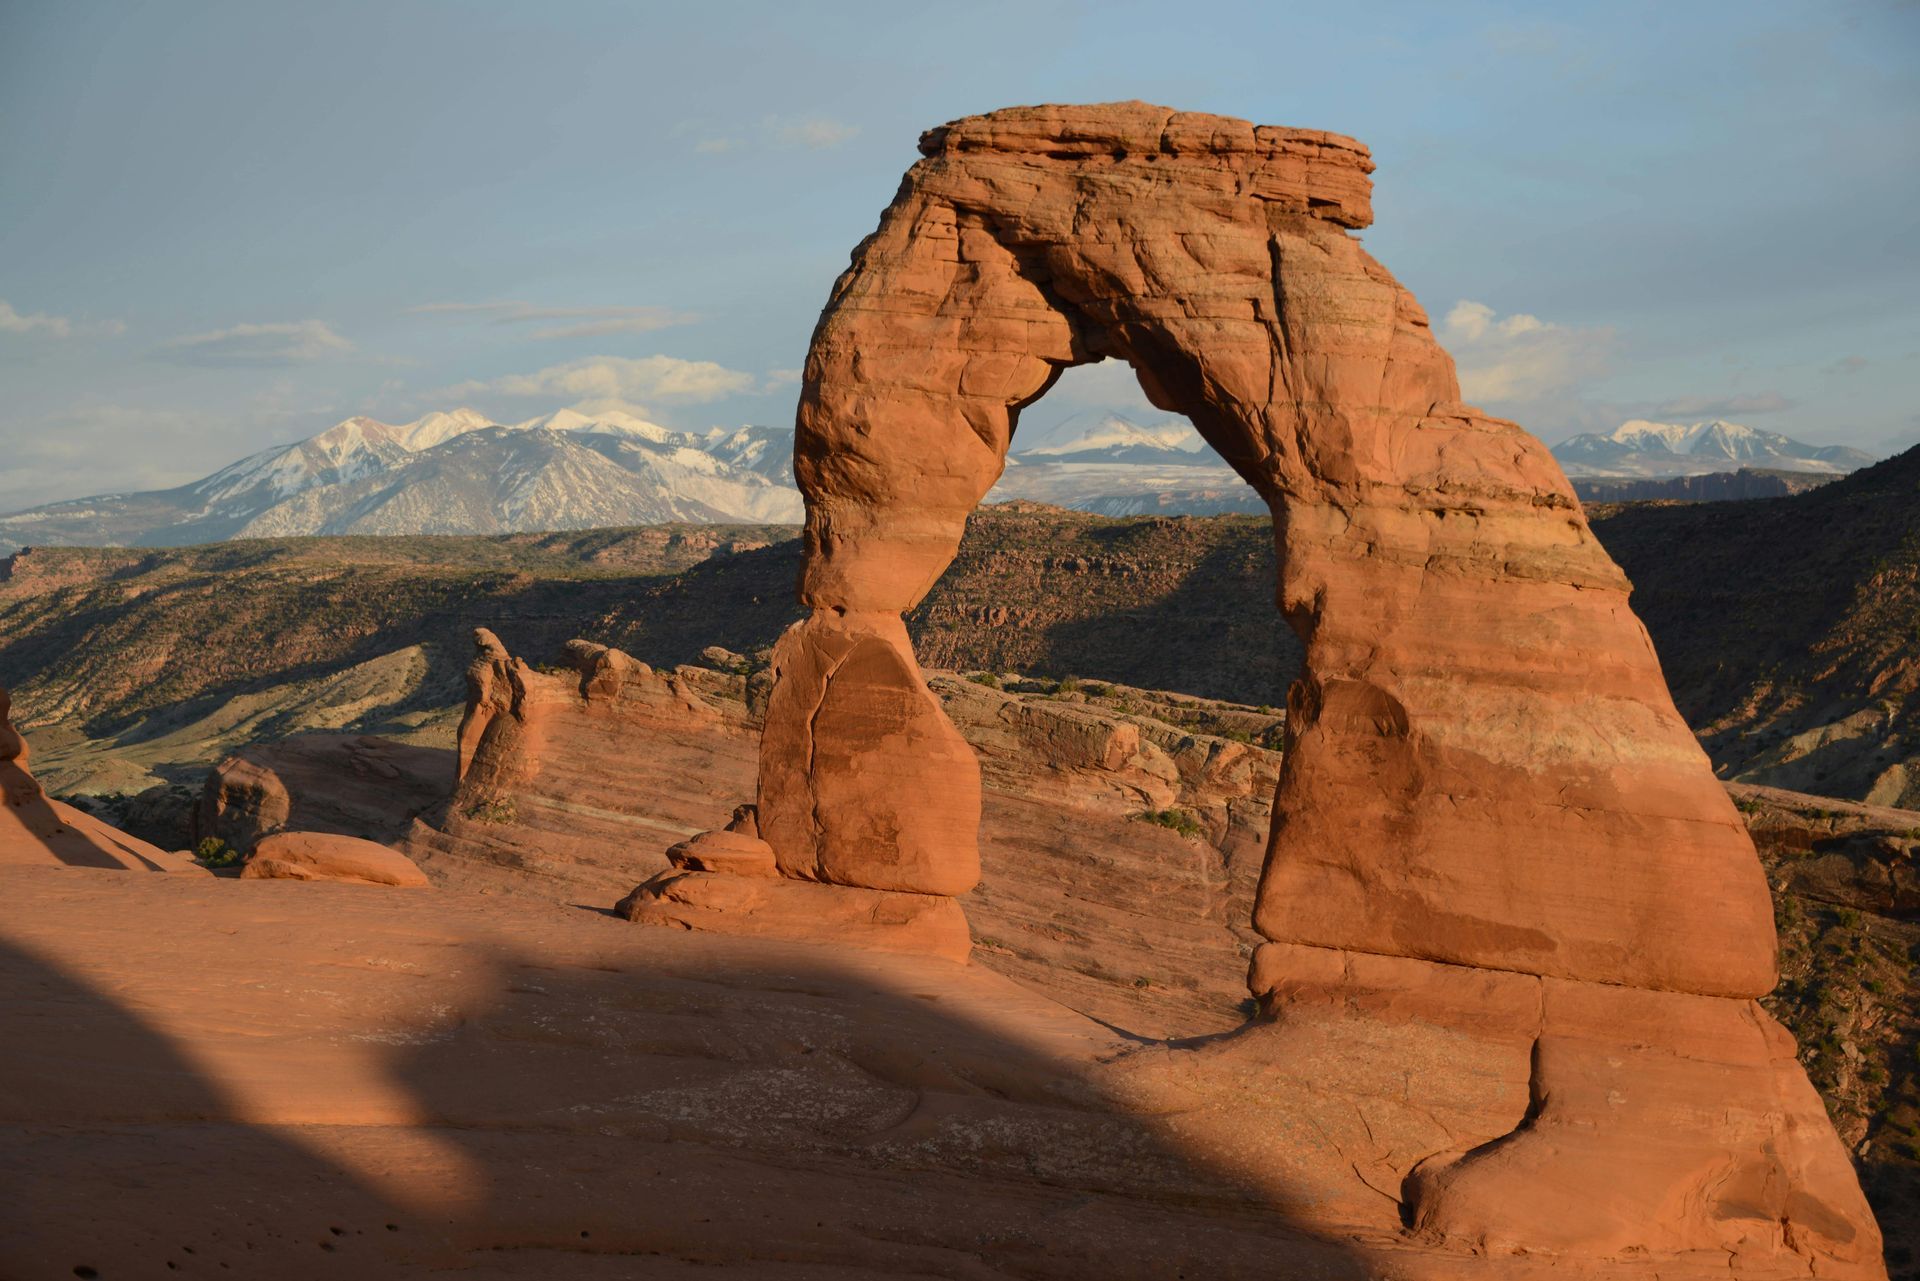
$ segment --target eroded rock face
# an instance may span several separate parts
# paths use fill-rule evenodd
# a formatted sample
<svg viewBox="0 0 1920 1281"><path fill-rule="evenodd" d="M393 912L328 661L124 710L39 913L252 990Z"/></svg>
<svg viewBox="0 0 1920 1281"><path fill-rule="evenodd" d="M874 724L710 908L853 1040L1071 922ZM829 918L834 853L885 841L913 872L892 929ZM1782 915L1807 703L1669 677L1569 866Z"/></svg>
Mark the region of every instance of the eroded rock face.
<svg viewBox="0 0 1920 1281"><path fill-rule="evenodd" d="M28 769L30 751L27 742L11 722L11 697L0 687L0 866L71 866L208 875L188 857L163 851L47 795Z"/></svg>
<svg viewBox="0 0 1920 1281"><path fill-rule="evenodd" d="M922 689L964 738L970 775L978 778L986 876L963 901L974 926L974 958L1088 1013L1151 1036L1222 1032L1243 1021L1245 959L1258 941L1248 919L1266 836L1279 754L1244 739L1278 737L1278 718L1267 711L1091 682L1091 694L1028 681L1022 689L990 688L948 673L934 673ZM704 929L746 927L713 906L729 893L687 873L762 879L779 873L756 806L733 803L753 791L768 668L742 673L738 656L715 655L733 670L686 666L667 672L586 643L569 646L558 664L533 667L496 644L482 636L467 711L473 747L453 800L416 822L398 846L443 887L526 893L567 904L611 905L650 884L635 900L636 919ZM757 902L753 933L858 943L859 932L828 926L818 907L832 896L785 895L765 887L730 897ZM941 926L925 940L938 955L965 954L964 919L945 895L918 895L887 910ZM323 742L297 739L240 754L270 764L290 756L353 765ZM865 936L869 945L898 950L915 932L890 928ZM612 665L628 673L618 690L582 678ZM1180 816L1176 828L1143 821L1147 815ZM343 777L320 787L334 795L352 784Z"/></svg>
<svg viewBox="0 0 1920 1281"><path fill-rule="evenodd" d="M556 664L536 668L508 652L490 630L478 629L449 800L414 824L399 847L437 879L476 888L572 894L572 900L610 903L664 867L661 851L698 833L731 810L751 775L754 743L744 712L745 678L704 669L656 670L617 650L583 641L571 642Z"/></svg>
<svg viewBox="0 0 1920 1281"><path fill-rule="evenodd" d="M799 407L795 470L809 507L801 600L813 613L782 639L761 751L758 807L782 872L852 888L952 894L975 865L969 765L953 759L940 716L907 697L917 675L897 626L954 557L967 516L999 476L1020 412L1071 365L1125 359L1155 406L1183 414L1275 511L1280 608L1305 645L1253 925L1291 961L1254 966L1253 990L1278 1021L1230 1051L1254 1059L1288 1050L1289 1008L1307 988L1274 976L1300 969L1337 994L1385 958L1371 1012L1342 1026L1351 1044L1391 1058L1412 1021L1476 1041L1472 1054L1431 1056L1440 1094L1460 1075L1524 1083L1522 1105L1394 1143L1394 1200L1417 1230L1482 1248L1601 1255L1726 1250L1739 1267L1880 1270L1872 1218L1800 1071L1753 1003L1776 979L1772 909L1751 841L1670 697L1625 579L1595 539L1564 476L1539 441L1469 406L1418 302L1347 233L1370 222L1368 153L1352 139L1132 104L1014 109L962 120L923 135L920 160L836 286L812 340ZM1435 973L1514 988L1516 1008L1494 1017Z"/></svg>
<svg viewBox="0 0 1920 1281"><path fill-rule="evenodd" d="M442 803L448 790L454 765L447 750L407 745L375 736L346 734L307 734L249 747L221 761L209 774L199 798L193 824L199 837L218 837L241 853L251 852L260 840L282 830L335 833L384 841L400 836L415 816Z"/></svg>

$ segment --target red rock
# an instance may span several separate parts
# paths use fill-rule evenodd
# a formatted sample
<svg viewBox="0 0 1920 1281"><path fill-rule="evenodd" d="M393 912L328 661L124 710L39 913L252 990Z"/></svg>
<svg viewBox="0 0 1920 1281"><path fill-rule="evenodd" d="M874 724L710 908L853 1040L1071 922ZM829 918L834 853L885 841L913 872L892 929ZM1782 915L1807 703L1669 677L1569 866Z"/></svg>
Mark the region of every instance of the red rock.
<svg viewBox="0 0 1920 1281"><path fill-rule="evenodd" d="M1479 1051L1409 1039L1401 996L1345 1015L1338 1036L1379 1060L1416 1047L1442 1096L1505 1083L1459 1127L1414 1117L1362 1187L1388 1196L1428 1232L1483 1248L1611 1257L1624 1251L1798 1254L1800 1267L1878 1269L1877 1233L1829 1125L1804 1107L1804 1077L1775 1057L1753 1001L1775 983L1772 906L1750 838L1671 699L1625 578L1600 546L1550 452L1522 429L1462 404L1454 369L1417 301L1347 233L1369 222L1367 151L1352 140L1131 103L1009 109L938 128L829 299L805 361L794 468L808 505L801 601L813 612L781 640L762 744L757 807L782 873L843 886L957 894L975 873L974 770L944 714L926 702L898 616L918 603L953 558L970 513L999 476L1020 415L1069 365L1124 359L1155 406L1183 414L1275 511L1281 610L1304 644L1253 924L1272 943L1321 952L1319 984L1344 1002L1381 965L1443 975L1408 998L1457 1035L1491 1017L1455 989L1487 983L1521 999ZM1269 983L1256 963L1255 991L1282 1022L1219 1051L1257 1061L1294 1056L1300 987ZM1335 1194L1360 1167L1336 1141L1332 1160L1303 1173ZM1525 1081L1533 1107L1515 1110L1515 1081Z"/></svg>
<svg viewBox="0 0 1920 1281"><path fill-rule="evenodd" d="M1033 1281L1164 1281L1171 1262L1192 1277L1392 1277L1415 1281L1633 1281L1883 1277L1878 1262L1819 1261L1757 1242L1734 1252L1507 1255L1401 1226L1402 1173L1425 1154L1519 1122L1529 1107L1529 1033L1517 993L1541 980L1396 958L1335 958L1320 970L1354 975L1359 1011L1337 991L1302 989L1284 1024L1172 1044L1103 1026L974 963L633 926L520 894L385 895L354 887L126 876L83 870L15 869L0 904L0 1184L10 1191L0 1276L64 1277L81 1263L110 1278L180 1270L281 1278L455 1274L523 1279L592 1276L799 1278L973 1275L983 1247ZM817 883L727 880L824 892Z"/></svg>
<svg viewBox="0 0 1920 1281"><path fill-rule="evenodd" d="M794 463L809 509L802 598L814 613L782 646L791 655L852 632L878 635L923 596L954 555L967 515L1000 474L1021 406L1043 392L1062 368L1109 356L1130 362L1153 403L1181 414L1282 514L1282 607L1307 646L1306 673L1292 699L1292 743L1256 922L1274 939L1581 979L1749 998L1773 983L1770 904L1748 840L1669 695L1621 574L1602 551L1549 451L1519 428L1461 404L1452 365L1418 304L1347 232L1369 221L1367 151L1349 139L1131 104L1000 111L931 130L898 195L833 291L806 362ZM775 688L761 775L763 828L782 860L843 884L896 883L904 846L855 819L824 816L815 834L767 820L863 785L824 765L842 751L807 734L811 700ZM867 773L866 797L886 807L915 767L896 758ZM955 880L971 865L959 821L929 821ZM859 706L858 672L833 681L841 706ZM790 678L812 690L818 666L795 661Z"/></svg>
<svg viewBox="0 0 1920 1281"><path fill-rule="evenodd" d="M771 846L759 838L723 829L702 833L668 848L666 858L674 868L684 871L722 873L754 877L777 877L779 873Z"/></svg>
<svg viewBox="0 0 1920 1281"><path fill-rule="evenodd" d="M185 855L165 852L75 808L47 796L28 768L30 752L27 742L10 721L11 697L0 687L0 866L69 866L164 872L203 876L209 873Z"/></svg>
<svg viewBox="0 0 1920 1281"><path fill-rule="evenodd" d="M443 749L413 746L374 736L315 733L251 746L217 764L205 782L194 821L199 837L218 837L245 854L263 837L284 830L335 833L385 841L405 833L413 818L443 803L453 781L454 755Z"/></svg>
<svg viewBox="0 0 1920 1281"><path fill-rule="evenodd" d="M965 915L955 900L946 896L843 887L762 875L741 875L733 872L673 871L648 880L615 906L616 914L638 923L804 941L828 940L866 950L913 953L959 962L967 960L971 945Z"/></svg>
<svg viewBox="0 0 1920 1281"><path fill-rule="evenodd" d="M714 824L750 785L756 741L744 715L745 678L693 668L661 672L607 647L576 640L567 647L561 669L537 670L509 654L492 633L478 628L451 798L412 826L397 845L443 883L567 896L567 901L612 901L664 867L662 851Z"/></svg>
<svg viewBox="0 0 1920 1281"><path fill-rule="evenodd" d="M310 881L332 881L398 887L424 887L430 884L424 873L401 853L370 841L331 833L281 832L262 838L240 872L242 879L280 879Z"/></svg>
<svg viewBox="0 0 1920 1281"><path fill-rule="evenodd" d="M1174 723L1190 713L1156 692L1116 688L1103 706L1076 695L1018 694L937 672L928 687L980 758L984 882L964 900L986 964L1096 1017L1158 1036L1198 1035L1238 1027L1245 997L1244 958L1257 941L1248 918L1267 832L1279 754ZM731 803L754 789L757 702L740 674L684 666L671 674L633 669L617 695L582 688L577 674L534 670L500 650L501 668L527 683L519 712L485 735L485 777L509 780L422 817L399 846L442 886L528 894L563 903L611 903L679 861L671 851L707 840L694 834L732 810L725 834L760 839L757 807ZM241 753L270 764L290 757L349 770L352 762L337 752L293 740ZM1192 817L1201 834L1195 838L1140 820L1144 812L1172 809ZM1227 719L1264 732L1277 727L1276 716L1239 707ZM706 911L679 924L725 929L725 916ZM352 776L318 784L326 796L350 791ZM474 683L468 712L486 704L485 682ZM839 932L830 941L855 946L858 937ZM568 660L595 647L573 646Z"/></svg>

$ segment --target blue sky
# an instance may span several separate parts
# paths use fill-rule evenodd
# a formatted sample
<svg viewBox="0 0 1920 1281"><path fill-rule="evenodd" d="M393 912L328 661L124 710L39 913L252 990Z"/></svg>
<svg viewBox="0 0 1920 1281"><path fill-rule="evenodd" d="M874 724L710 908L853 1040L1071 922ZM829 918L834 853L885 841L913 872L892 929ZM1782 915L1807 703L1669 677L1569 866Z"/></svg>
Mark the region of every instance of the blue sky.
<svg viewBox="0 0 1920 1281"><path fill-rule="evenodd" d="M1920 437L1920 6L1912 3L1210 4L1131 3L881 4L78 3L10 0L0 23L0 510L101 491L169 485L358 412L397 422L462 402L509 421L577 402L620 399L675 427L792 420L795 370L829 286L893 192L923 128L1012 103L1133 99L1357 135L1376 154L1376 221L1365 242L1423 301L1461 364L1470 397L1551 439L1633 418L1727 417L1813 440L1891 451ZM1034 434L1093 405L1142 412L1122 372L1103 366L1057 388L1022 427Z"/></svg>

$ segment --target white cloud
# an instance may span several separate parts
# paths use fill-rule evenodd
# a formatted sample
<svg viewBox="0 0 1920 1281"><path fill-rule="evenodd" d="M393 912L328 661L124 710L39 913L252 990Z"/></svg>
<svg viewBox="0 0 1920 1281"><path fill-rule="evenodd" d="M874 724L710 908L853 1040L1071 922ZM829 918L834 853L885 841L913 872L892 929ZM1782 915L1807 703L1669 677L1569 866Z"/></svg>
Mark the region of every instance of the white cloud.
<svg viewBox="0 0 1920 1281"><path fill-rule="evenodd" d="M760 381L753 375L712 363L656 355L642 358L593 357L547 367L533 373L464 382L449 389L446 394L457 397L489 394L527 398L565 398L571 400L622 400L634 402L705 403L731 395L755 393Z"/></svg>
<svg viewBox="0 0 1920 1281"><path fill-rule="evenodd" d="M812 149L824 149L834 147L849 140L858 133L858 127L826 117L792 117L768 116L762 122L762 128L770 140L779 146Z"/></svg>
<svg viewBox="0 0 1920 1281"><path fill-rule="evenodd" d="M22 314L4 299L0 299L0 332L20 334L42 333L55 338L95 335L118 335L125 331L123 322L115 320L92 324L74 321L67 317L35 312Z"/></svg>
<svg viewBox="0 0 1920 1281"><path fill-rule="evenodd" d="M726 154L743 148L746 144L743 139L732 137L708 137L696 141L693 148L695 152L702 154Z"/></svg>
<svg viewBox="0 0 1920 1281"><path fill-rule="evenodd" d="M413 314L436 314L485 318L498 326L542 322L571 322L558 324L544 323L529 334L536 339L562 339L648 332L696 321L698 315L650 306L549 307L513 301L469 303L431 303L407 309Z"/></svg>
<svg viewBox="0 0 1920 1281"><path fill-rule="evenodd" d="M158 358L179 364L224 367L275 367L312 363L354 351L353 345L319 319L294 322L245 323L221 330L186 336L165 343L154 353Z"/></svg>
<svg viewBox="0 0 1920 1281"><path fill-rule="evenodd" d="M1516 313L1502 317L1483 303L1463 299L1445 316L1438 333L1455 358L1464 396L1474 402L1536 403L1568 397L1577 386L1605 374L1613 341L1610 328L1574 328L1548 322L1530 314Z"/></svg>

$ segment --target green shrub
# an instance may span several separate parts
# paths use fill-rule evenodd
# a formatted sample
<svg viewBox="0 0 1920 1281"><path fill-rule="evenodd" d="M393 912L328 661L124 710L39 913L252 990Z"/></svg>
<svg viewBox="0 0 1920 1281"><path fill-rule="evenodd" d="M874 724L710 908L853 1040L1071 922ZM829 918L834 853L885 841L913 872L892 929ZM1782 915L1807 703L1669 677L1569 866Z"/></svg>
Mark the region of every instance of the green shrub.
<svg viewBox="0 0 1920 1281"><path fill-rule="evenodd" d="M195 850L195 857L202 865L212 868L219 868L233 866L241 861L240 852L229 845L222 838L211 836L200 841Z"/></svg>
<svg viewBox="0 0 1920 1281"><path fill-rule="evenodd" d="M1154 811L1146 811L1136 816L1142 821L1166 828L1190 839L1196 839L1204 835L1205 829L1195 816L1177 807Z"/></svg>
<svg viewBox="0 0 1920 1281"><path fill-rule="evenodd" d="M989 688L996 689L1001 688L1001 682L995 674L986 672L971 673L967 679L973 683Z"/></svg>

